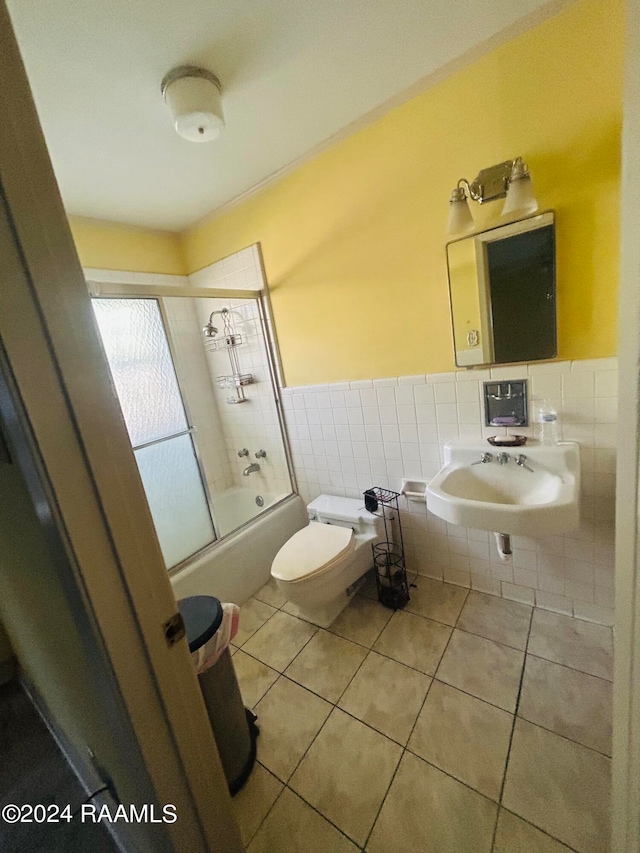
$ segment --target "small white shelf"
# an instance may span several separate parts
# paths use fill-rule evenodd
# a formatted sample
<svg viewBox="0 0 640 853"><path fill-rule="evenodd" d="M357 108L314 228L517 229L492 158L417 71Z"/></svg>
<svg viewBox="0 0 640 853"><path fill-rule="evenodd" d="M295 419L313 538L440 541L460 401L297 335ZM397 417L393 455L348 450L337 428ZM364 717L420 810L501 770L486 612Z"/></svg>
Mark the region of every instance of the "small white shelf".
<svg viewBox="0 0 640 853"><path fill-rule="evenodd" d="M408 500L420 503L426 503L426 489L427 485L425 481L419 480L413 480L403 479L401 490L401 494L407 498Z"/></svg>

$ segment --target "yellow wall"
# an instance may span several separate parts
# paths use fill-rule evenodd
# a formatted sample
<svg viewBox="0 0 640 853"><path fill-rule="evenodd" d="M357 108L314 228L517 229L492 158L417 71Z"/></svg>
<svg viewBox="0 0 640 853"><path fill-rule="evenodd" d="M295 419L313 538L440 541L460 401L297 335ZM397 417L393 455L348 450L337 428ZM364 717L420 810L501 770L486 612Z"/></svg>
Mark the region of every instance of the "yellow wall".
<svg viewBox="0 0 640 853"><path fill-rule="evenodd" d="M481 168L521 154L529 162L541 207L557 211L559 358L594 358L615 354L616 303L618 260L619 150L622 108L623 0L579 0L574 5L416 97L238 205L189 229L181 236L189 273L253 243L261 242L287 385L450 370L454 366L444 247L448 197L459 176L472 178ZM495 217L494 211L474 205L474 216Z"/></svg>
<svg viewBox="0 0 640 853"><path fill-rule="evenodd" d="M178 234L171 232L133 227L105 221L71 216L69 221L82 267L143 272L185 275L185 268Z"/></svg>

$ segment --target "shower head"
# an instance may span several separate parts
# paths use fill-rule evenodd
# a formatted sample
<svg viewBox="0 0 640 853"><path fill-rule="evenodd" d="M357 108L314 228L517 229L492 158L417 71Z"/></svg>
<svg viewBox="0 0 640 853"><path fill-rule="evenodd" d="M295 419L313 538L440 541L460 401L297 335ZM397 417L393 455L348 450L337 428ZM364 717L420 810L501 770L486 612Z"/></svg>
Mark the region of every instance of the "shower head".
<svg viewBox="0 0 640 853"><path fill-rule="evenodd" d="M213 338L218 333L218 329L213 326L211 322L208 322L202 329L205 338Z"/></svg>

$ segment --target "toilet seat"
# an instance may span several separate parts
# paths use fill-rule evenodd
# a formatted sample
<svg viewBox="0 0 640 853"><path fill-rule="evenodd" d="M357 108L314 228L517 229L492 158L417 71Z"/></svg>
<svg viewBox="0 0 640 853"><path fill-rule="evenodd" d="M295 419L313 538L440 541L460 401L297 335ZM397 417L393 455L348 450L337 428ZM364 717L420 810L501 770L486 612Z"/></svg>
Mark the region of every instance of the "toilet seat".
<svg viewBox="0 0 640 853"><path fill-rule="evenodd" d="M294 534L282 547L277 554L272 564L271 575L279 581L296 582L327 572L354 549L354 536L353 529L311 521L308 526Z"/></svg>

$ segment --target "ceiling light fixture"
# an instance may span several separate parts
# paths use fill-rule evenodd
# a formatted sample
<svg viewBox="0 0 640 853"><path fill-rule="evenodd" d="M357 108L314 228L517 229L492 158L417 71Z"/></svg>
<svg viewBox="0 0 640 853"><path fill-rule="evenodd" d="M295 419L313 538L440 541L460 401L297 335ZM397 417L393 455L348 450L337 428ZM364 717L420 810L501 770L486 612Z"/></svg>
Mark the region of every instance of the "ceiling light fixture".
<svg viewBox="0 0 640 853"><path fill-rule="evenodd" d="M210 141L220 136L225 125L222 107L220 81L212 72L196 66L184 65L174 69L165 76L161 84L162 95L172 114L175 128L178 134L189 141L198 142Z"/></svg>
<svg viewBox="0 0 640 853"><path fill-rule="evenodd" d="M480 204L506 196L502 216L526 215L534 212L539 208L534 194L530 174L522 158L518 157L482 170L472 182L468 182L465 178L461 178L452 192L447 230L450 235L458 235L468 233L474 229L474 222L467 199L472 199Z"/></svg>

